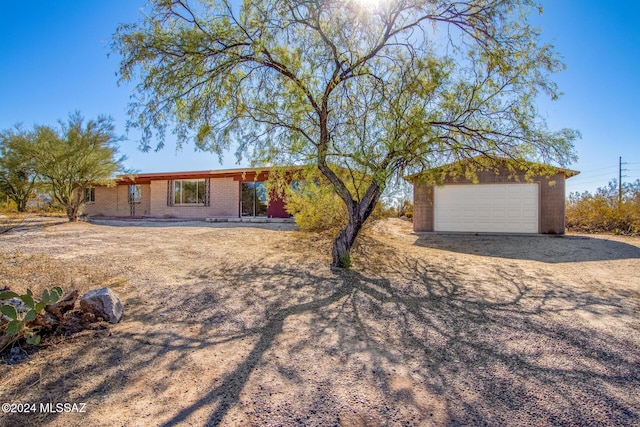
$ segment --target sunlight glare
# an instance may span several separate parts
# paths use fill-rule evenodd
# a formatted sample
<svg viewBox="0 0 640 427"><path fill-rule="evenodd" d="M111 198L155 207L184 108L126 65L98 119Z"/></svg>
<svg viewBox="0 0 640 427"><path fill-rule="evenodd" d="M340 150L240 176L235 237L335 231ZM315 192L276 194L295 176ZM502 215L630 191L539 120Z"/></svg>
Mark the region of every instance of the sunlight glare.
<svg viewBox="0 0 640 427"><path fill-rule="evenodd" d="M374 9L378 8L378 7L383 0L355 0L355 2L359 4L364 8L370 9Z"/></svg>

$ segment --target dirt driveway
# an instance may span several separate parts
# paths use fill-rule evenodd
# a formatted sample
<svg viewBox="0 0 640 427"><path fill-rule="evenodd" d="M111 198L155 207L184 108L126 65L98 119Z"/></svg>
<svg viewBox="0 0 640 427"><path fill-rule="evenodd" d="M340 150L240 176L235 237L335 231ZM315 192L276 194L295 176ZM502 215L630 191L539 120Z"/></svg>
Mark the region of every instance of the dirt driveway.
<svg viewBox="0 0 640 427"><path fill-rule="evenodd" d="M409 223L393 220L376 225L362 238L353 256L354 269L346 272L329 269L329 242L320 236L303 234L283 226L191 223L66 224L12 231L0 236L0 285L20 289L59 285L66 290L111 286L124 302L125 316L120 324L56 339L24 363L0 366L0 403L86 403L85 413L0 414L1 425L110 426L243 425L343 425L347 426L444 425L640 425L640 239L616 237L412 235Z"/></svg>

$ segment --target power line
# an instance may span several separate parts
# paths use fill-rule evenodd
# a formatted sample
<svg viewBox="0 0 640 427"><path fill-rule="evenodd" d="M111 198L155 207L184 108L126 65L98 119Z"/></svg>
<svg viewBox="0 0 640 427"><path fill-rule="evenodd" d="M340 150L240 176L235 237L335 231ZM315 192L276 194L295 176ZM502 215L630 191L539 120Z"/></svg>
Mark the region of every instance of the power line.
<svg viewBox="0 0 640 427"><path fill-rule="evenodd" d="M589 179L606 176L611 176L616 172L611 172L613 173L607 173L589 176L584 176L583 178L582 174L579 175L573 178L574 180L585 179Z"/></svg>
<svg viewBox="0 0 640 427"><path fill-rule="evenodd" d="M608 166L602 168L594 169L586 171L581 171L581 174L587 174L593 172L601 171L604 170L617 168L617 166Z"/></svg>
<svg viewBox="0 0 640 427"><path fill-rule="evenodd" d="M572 185L577 186L582 186L590 184L599 183L603 183L601 184L606 185L611 181L597 180L593 180L595 181L580 182L576 182L575 184L571 181L567 181L567 187Z"/></svg>
<svg viewBox="0 0 640 427"><path fill-rule="evenodd" d="M591 185L596 184L601 188L607 187L613 181L617 181L619 196L619 200L621 200L623 182L623 178L627 178L633 181L640 178L635 178L635 173L640 172L640 170L623 168L623 166L640 165L640 162L623 162L620 155L618 164L615 166L607 166L582 172L577 176L566 182L567 191L577 191ZM623 174L623 172L629 173L631 174ZM608 171L603 173L597 172Z"/></svg>

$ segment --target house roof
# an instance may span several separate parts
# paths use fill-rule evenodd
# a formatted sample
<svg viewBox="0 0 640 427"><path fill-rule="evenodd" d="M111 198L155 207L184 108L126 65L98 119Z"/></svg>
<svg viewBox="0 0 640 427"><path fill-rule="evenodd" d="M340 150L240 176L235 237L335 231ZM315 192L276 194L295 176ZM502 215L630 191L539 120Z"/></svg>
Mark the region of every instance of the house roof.
<svg viewBox="0 0 640 427"><path fill-rule="evenodd" d="M116 182L122 184L134 183L139 184L144 184L156 180L170 180L189 179L212 178L236 177L245 174L253 177L262 173L266 173L277 168L271 167L264 167L260 168L247 168L235 169L215 170L193 171L170 172L148 173L139 173L120 175L116 178ZM300 169L303 167L293 166L287 169Z"/></svg>
<svg viewBox="0 0 640 427"><path fill-rule="evenodd" d="M450 167L457 164L462 163L473 161L478 158L482 158L479 156L470 158L446 164L430 169L405 176L404 179L409 182L412 182L414 178L426 173L436 171ZM554 166L540 163L530 162L530 164L542 167L548 167L552 168L559 173L564 174L566 178L570 178L579 174L580 171L573 170ZM502 157L494 157L493 159L499 162L510 162L514 160L512 159Z"/></svg>

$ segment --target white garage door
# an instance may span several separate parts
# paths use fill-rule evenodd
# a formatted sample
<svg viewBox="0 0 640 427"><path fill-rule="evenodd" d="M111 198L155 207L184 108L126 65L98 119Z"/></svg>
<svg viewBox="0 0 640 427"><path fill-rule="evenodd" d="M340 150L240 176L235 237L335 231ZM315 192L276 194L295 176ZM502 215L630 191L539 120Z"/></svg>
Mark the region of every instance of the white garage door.
<svg viewBox="0 0 640 427"><path fill-rule="evenodd" d="M434 188L434 231L477 232L538 233L538 195L539 189L537 183L525 184L506 184L448 185Z"/></svg>

